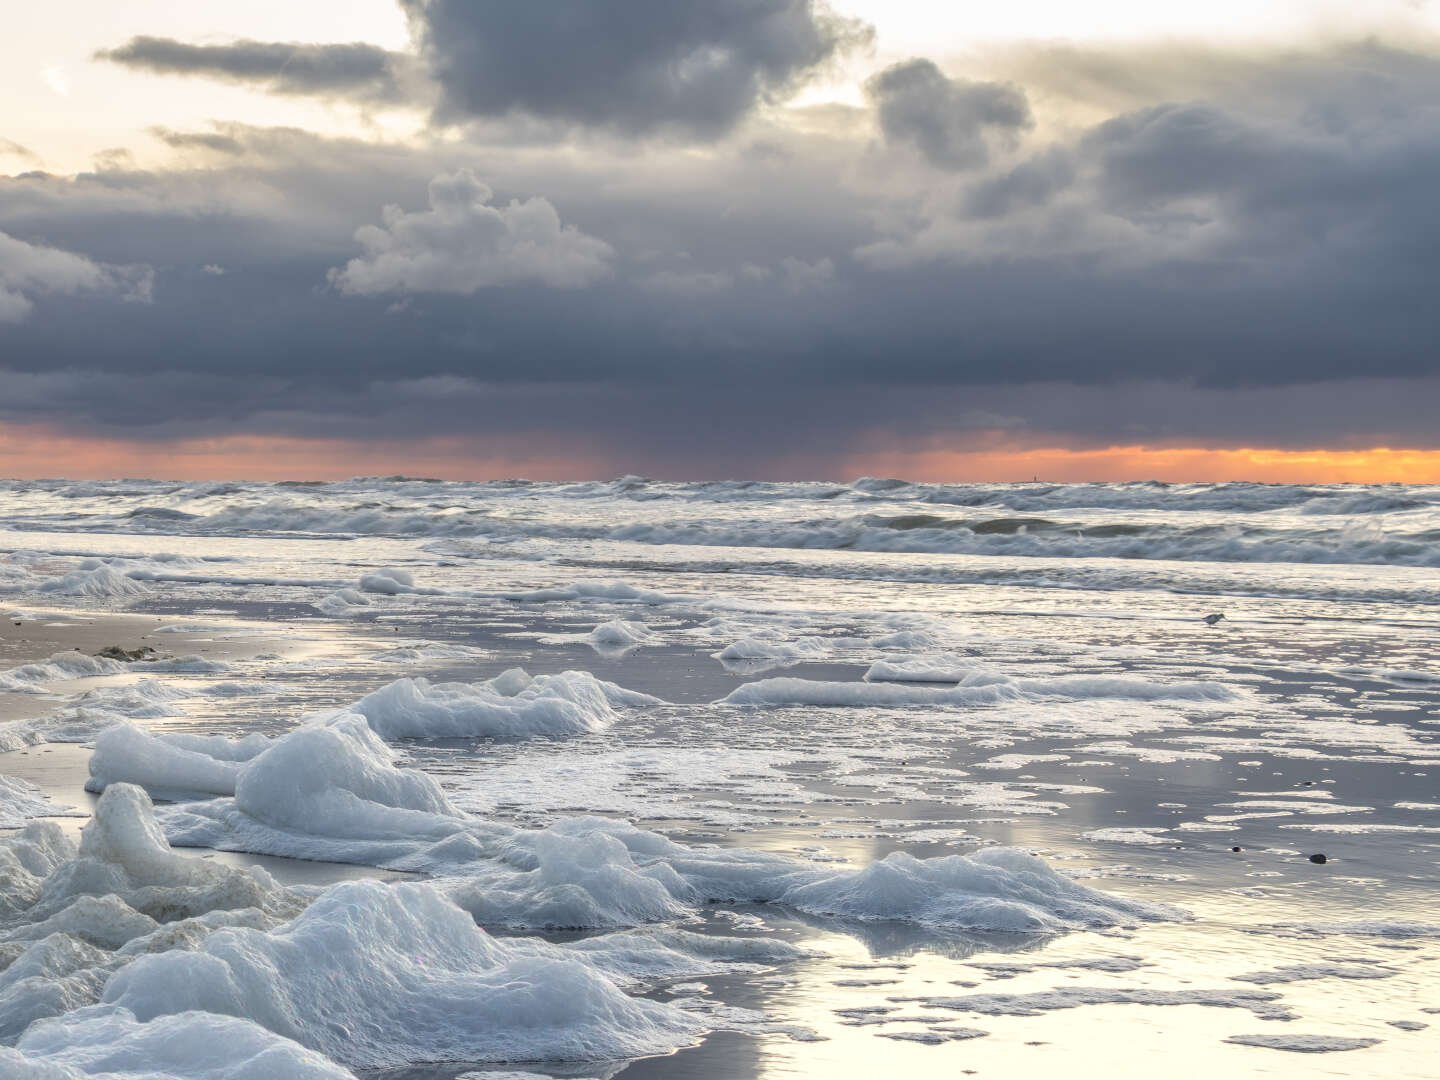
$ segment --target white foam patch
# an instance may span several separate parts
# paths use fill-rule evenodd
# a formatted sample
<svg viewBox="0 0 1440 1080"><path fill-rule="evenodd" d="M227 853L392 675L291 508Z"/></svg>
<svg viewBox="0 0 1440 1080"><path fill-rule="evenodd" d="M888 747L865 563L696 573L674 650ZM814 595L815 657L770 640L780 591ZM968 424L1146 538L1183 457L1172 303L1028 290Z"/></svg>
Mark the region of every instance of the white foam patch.
<svg viewBox="0 0 1440 1080"><path fill-rule="evenodd" d="M1285 829L1337 835L1377 835L1392 834L1433 835L1440 834L1440 826L1432 826L1415 824L1375 823L1297 823L1278 826Z"/></svg>
<svg viewBox="0 0 1440 1080"><path fill-rule="evenodd" d="M718 703L732 705L889 707L927 705L957 705L968 706L1043 698L1144 700L1171 700L1195 702L1226 702L1238 699L1238 691L1214 682L1187 682L1163 683L1131 678L1099 676L1066 676L1051 678L1016 678L987 672L979 684L946 687L880 682L836 682L787 678L774 678L743 684Z"/></svg>
<svg viewBox="0 0 1440 1080"><path fill-rule="evenodd" d="M1375 980L1393 977L1397 973L1393 970L1374 964L1366 965L1331 962L1315 962L1286 966L1232 976L1233 980L1262 985L1279 984L1325 978L1336 978L1352 980Z"/></svg>
<svg viewBox="0 0 1440 1080"><path fill-rule="evenodd" d="M1087 840L1145 846L1159 846L1173 843L1172 839L1167 837L1168 829L1156 827L1113 827L1087 831L1081 835Z"/></svg>
<svg viewBox="0 0 1440 1080"><path fill-rule="evenodd" d="M503 594L506 599L528 603L563 601L605 601L654 606L682 603L691 598L635 586L621 582L578 582L567 586Z"/></svg>
<svg viewBox="0 0 1440 1080"><path fill-rule="evenodd" d="M1041 932L1183 917L1176 909L1109 896L1056 874L1040 859L1007 848L922 860L898 853L861 870L823 869L808 861L755 851L686 846L622 822L596 818L570 818L544 829L523 830L468 817L455 809L432 777L398 767L393 753L356 713L345 713L291 732L238 770L235 797L160 809L173 842L299 857L349 861L450 875L445 885L451 896L486 924L568 927L631 925L685 916L705 901L733 900L782 903L820 914L861 919L901 919L969 929Z"/></svg>
<svg viewBox="0 0 1440 1080"><path fill-rule="evenodd" d="M494 655L490 651L456 643L439 643L427 641L405 642L376 654L370 659L384 663L413 664L438 664L459 661L488 659Z"/></svg>
<svg viewBox="0 0 1440 1080"><path fill-rule="evenodd" d="M20 778L0 774L0 829L11 829L23 827L30 818L53 815L70 808L55 805L43 791L31 783Z"/></svg>
<svg viewBox="0 0 1440 1080"><path fill-rule="evenodd" d="M1403 684L1423 684L1440 682L1440 674L1414 669L1396 669L1355 666L1346 666L1336 670L1341 674L1360 675Z"/></svg>
<svg viewBox="0 0 1440 1080"><path fill-rule="evenodd" d="M882 661L872 664L863 677L866 681L881 682L959 683L967 685L982 685L994 681L1003 681L1004 677L987 666L977 662L962 660L942 654L936 654L900 662Z"/></svg>
<svg viewBox="0 0 1440 1080"><path fill-rule="evenodd" d="M80 569L44 582L37 587L37 591L63 596L101 599L134 598L147 595L151 592L151 588L127 574L105 564L87 566L96 560L87 560Z"/></svg>
<svg viewBox="0 0 1440 1080"><path fill-rule="evenodd" d="M1363 1049L1380 1044L1383 1040L1373 1038L1291 1033L1281 1034L1238 1035L1225 1038L1225 1043L1303 1053L1322 1053L1348 1051Z"/></svg>
<svg viewBox="0 0 1440 1080"><path fill-rule="evenodd" d="M788 642L777 641L751 636L746 636L711 654L714 658L723 661L771 661L794 662L819 659L829 655L829 649L822 639L815 637L804 637Z"/></svg>
<svg viewBox="0 0 1440 1080"><path fill-rule="evenodd" d="M240 765L261 753L271 745L271 740L257 732L239 740L183 734L153 735L127 721L120 721L99 734L89 764L88 790L100 792L112 783L125 782L141 785L153 796L172 798L200 795L233 795Z"/></svg>
<svg viewBox="0 0 1440 1080"><path fill-rule="evenodd" d="M134 670L150 673L193 674L218 674L230 670L230 665L226 662L207 658L196 655L138 661L132 666Z"/></svg>
<svg viewBox="0 0 1440 1080"><path fill-rule="evenodd" d="M353 1080L353 1073L318 1054L246 1020L196 1011L161 1017L143 1025L122 1008L98 1014L88 1011L36 1023L27 1031L15 1050L0 1047L0 1071L10 1080Z"/></svg>
<svg viewBox="0 0 1440 1080"><path fill-rule="evenodd" d="M600 623L586 636L588 642L598 648L608 650L626 650L658 642L658 637L641 622L616 619Z"/></svg>
<svg viewBox="0 0 1440 1080"><path fill-rule="evenodd" d="M413 575L407 571L396 569L378 569L359 578L358 587L362 592L375 593L386 595L396 595L415 592L416 588Z"/></svg>
<svg viewBox="0 0 1440 1080"><path fill-rule="evenodd" d="M350 707L365 718L376 732L387 738L488 737L515 737L574 734L602 730L618 720L617 707L643 707L660 703L659 699L627 690L580 671L532 677L517 667L483 683L431 683L423 678L399 680L373 692Z"/></svg>
<svg viewBox="0 0 1440 1080"><path fill-rule="evenodd" d="M80 679L120 674L128 670L126 665L106 658L89 656L77 651L55 653L48 660L22 665L0 672L0 691L13 692L33 692L47 684Z"/></svg>
<svg viewBox="0 0 1440 1080"><path fill-rule="evenodd" d="M1287 1020L1295 1018L1276 992L1255 990L1165 990L1145 988L1067 987L1029 993L907 997L889 999L895 1001L921 1003L926 1008L951 1010L990 1016L1039 1016L1047 1012L1101 1004L1130 1004L1166 1007L1188 1005L1245 1009L1264 1019Z"/></svg>
<svg viewBox="0 0 1440 1080"><path fill-rule="evenodd" d="M329 889L295 920L270 933L240 929L214 933L195 950L141 957L109 979L103 999L145 1020L195 1009L252 1019L271 1030L350 1066L385 1067L420 1061L514 1061L615 1059L665 1053L695 1042L704 1027L697 1018L673 1006L629 996L595 966L553 950L497 941L430 885L348 882Z"/></svg>
<svg viewBox="0 0 1440 1080"><path fill-rule="evenodd" d="M350 616L371 605L372 601L358 590L346 588L339 590L324 597L315 603L315 607L324 615L337 618Z"/></svg>
<svg viewBox="0 0 1440 1080"><path fill-rule="evenodd" d="M115 785L102 796L93 819L83 829L78 850L52 822L36 822L0 842L0 955L10 962L0 972L0 1040L11 1040L35 1021L97 1002L107 977L134 956L193 946L218 927L229 925L269 926L300 911L303 901L258 869L240 870L174 854L167 845L143 793L133 786Z"/></svg>
<svg viewBox="0 0 1440 1080"><path fill-rule="evenodd" d="M47 716L0 725L0 753L46 742L85 742L111 726L129 719L152 719L176 715L178 711L172 703L194 696L190 690L148 679L130 685L103 687L84 693L59 710Z"/></svg>

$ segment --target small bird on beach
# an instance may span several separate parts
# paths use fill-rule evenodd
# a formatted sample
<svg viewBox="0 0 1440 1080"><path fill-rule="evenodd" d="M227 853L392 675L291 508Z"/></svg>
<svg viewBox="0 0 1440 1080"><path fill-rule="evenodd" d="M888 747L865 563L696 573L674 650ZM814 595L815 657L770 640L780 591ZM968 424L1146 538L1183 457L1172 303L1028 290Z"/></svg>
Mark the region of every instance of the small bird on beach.
<svg viewBox="0 0 1440 1080"><path fill-rule="evenodd" d="M1204 617L1203 620L1208 626L1213 626L1225 618L1224 614L1218 613L1212 613Z"/></svg>

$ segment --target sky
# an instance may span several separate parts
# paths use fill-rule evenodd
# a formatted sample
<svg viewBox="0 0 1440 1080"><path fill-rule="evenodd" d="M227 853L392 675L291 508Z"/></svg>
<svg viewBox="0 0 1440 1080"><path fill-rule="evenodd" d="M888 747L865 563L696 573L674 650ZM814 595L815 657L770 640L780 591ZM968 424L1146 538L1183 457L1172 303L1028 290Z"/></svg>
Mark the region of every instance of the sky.
<svg viewBox="0 0 1440 1080"><path fill-rule="evenodd" d="M0 58L0 475L294 479L401 473L452 478L835 478L1440 482L1440 304L1440 5L1422 0L1175 4L1014 0L1002 5L858 0L290 0L51 0L43 14L7 17Z"/></svg>

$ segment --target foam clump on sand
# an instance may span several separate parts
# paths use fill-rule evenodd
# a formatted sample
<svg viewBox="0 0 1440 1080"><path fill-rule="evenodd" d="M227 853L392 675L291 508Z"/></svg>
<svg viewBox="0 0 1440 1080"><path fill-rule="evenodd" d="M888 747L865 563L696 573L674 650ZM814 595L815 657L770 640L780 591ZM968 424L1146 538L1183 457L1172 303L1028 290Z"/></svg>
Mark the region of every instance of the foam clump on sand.
<svg viewBox="0 0 1440 1080"><path fill-rule="evenodd" d="M453 898L482 921L555 927L625 925L676 918L707 901L778 903L818 915L865 920L899 920L952 929L1029 933L1134 924L1146 920L1184 918L1176 909L1110 896L1057 874L1041 860L1015 849L990 849L974 855L920 859L898 852L863 869L825 870L789 857L751 850L689 847L622 823L581 817L541 830L519 831L504 844L505 864L478 864L448 883Z"/></svg>
<svg viewBox="0 0 1440 1080"><path fill-rule="evenodd" d="M1066 676L1050 678L1019 678L983 672L976 675L977 682L948 686L882 681L840 682L787 678L766 679L742 685L717 703L728 705L894 707L916 705L979 705L1044 698L1192 701L1197 702L1223 702L1237 699L1236 690L1218 683L1192 681L1169 683L1114 676ZM933 675L922 682L936 681Z"/></svg>
<svg viewBox="0 0 1440 1080"><path fill-rule="evenodd" d="M78 848L51 822L36 822L0 841L0 991L0 1039L12 1039L34 1021L95 1003L109 974L136 955L192 946L220 925L267 926L296 913L304 903L260 869L241 870L175 854L167 844L144 793L131 785L113 785L101 799L91 822L84 828Z"/></svg>
<svg viewBox="0 0 1440 1080"><path fill-rule="evenodd" d="M716 659L734 661L793 661L822 658L827 655L827 649L822 639L815 637L804 637L791 642L778 642L747 635L711 655Z"/></svg>
<svg viewBox="0 0 1440 1080"><path fill-rule="evenodd" d="M98 793L116 781L138 784L154 795L169 797L200 794L233 795L240 766L269 748L271 740L258 732L236 741L221 737L180 734L153 735L127 721L121 721L101 732L89 762L90 777L85 788Z"/></svg>
<svg viewBox="0 0 1440 1080"><path fill-rule="evenodd" d="M85 560L78 569L62 576L46 581L38 586L38 591L65 596L107 599L144 596L150 593L150 587L127 574L97 560Z"/></svg>
<svg viewBox="0 0 1440 1080"><path fill-rule="evenodd" d="M0 672L0 692L29 692L49 683L120 674L127 670L126 664L102 657L93 657L74 650L55 654L46 660L22 665Z"/></svg>
<svg viewBox="0 0 1440 1080"><path fill-rule="evenodd" d="M1182 916L1172 908L1115 898L1053 873L1040 859L1007 849L922 860L898 853L861 870L821 869L811 862L752 849L687 846L626 823L603 818L570 818L541 829L517 829L456 811L432 776L399 767L395 754L356 713L342 713L323 723L311 723L282 738L240 768L234 796L161 809L171 840L187 844L307 858L327 858L446 875L444 885L451 898L486 924L522 927L618 927L681 918L710 901L778 902L818 914L863 919L896 919L964 929L1031 932L1126 924Z"/></svg>
<svg viewBox="0 0 1440 1080"><path fill-rule="evenodd" d="M173 702L194 696L189 690L146 678L134 684L102 687L88 691L54 713L47 716L0 724L0 753L44 742L86 742L111 726L133 719L151 719L174 715L177 711Z"/></svg>
<svg viewBox="0 0 1440 1080"><path fill-rule="evenodd" d="M321 723L306 724L278 741L239 770L235 793L236 805L257 820L276 827L306 831L323 822L329 835L366 838L413 834L418 823L424 829L434 817L452 817L458 815L434 779L421 771L395 768L396 755L357 713L343 712Z"/></svg>
<svg viewBox="0 0 1440 1080"><path fill-rule="evenodd" d="M504 598L527 603L558 601L587 601L591 600L625 602L654 606L683 602L687 597L634 586L624 582L576 582L571 585L525 592L506 593Z"/></svg>
<svg viewBox="0 0 1440 1080"><path fill-rule="evenodd" d="M179 855L170 850L146 793L133 785L119 784L109 787L98 804L93 819L84 827L76 857L59 865L48 875L28 916L30 921L66 910L78 897L117 897L129 907L159 922L196 916L219 909L263 907L285 892L267 873L255 867L241 870Z"/></svg>
<svg viewBox="0 0 1440 1080"><path fill-rule="evenodd" d="M416 588L413 575L406 571L397 569L378 569L359 578L359 588L362 592L377 593L387 595L396 595L415 592Z"/></svg>
<svg viewBox="0 0 1440 1080"><path fill-rule="evenodd" d="M193 1011L167 1016L142 1024L124 1009L112 1009L98 1015L87 1012L41 1021L28 1029L15 1050L0 1047L0 1073L11 1080L353 1080L352 1072L248 1020Z"/></svg>
<svg viewBox="0 0 1440 1080"><path fill-rule="evenodd" d="M350 708L366 718L374 730L386 738L485 737L515 737L576 734L601 730L617 720L616 706L642 707L659 703L654 697L629 691L585 672L573 671L532 677L517 667L483 683L432 683L422 678L398 680L362 698Z"/></svg>
<svg viewBox="0 0 1440 1080"><path fill-rule="evenodd" d="M1030 933L1113 926L1158 918L1184 917L1174 909L1099 892L1054 872L1043 860L1015 848L989 848L968 856L956 855L919 859L899 851L860 870L839 872L790 888L779 898L781 902L819 914L869 919L899 919L962 929Z"/></svg>
<svg viewBox="0 0 1440 1080"><path fill-rule="evenodd" d="M970 686L988 684L1007 681L1005 676L986 665L941 654L932 654L905 661L880 661L872 664L863 677L866 682L890 682L953 683Z"/></svg>
<svg viewBox="0 0 1440 1080"><path fill-rule="evenodd" d="M657 638L643 623L618 619L599 623L585 638L593 646L602 650L628 649L655 643Z"/></svg>
<svg viewBox="0 0 1440 1080"><path fill-rule="evenodd" d="M503 1061L619 1059L674 1051L728 1020L629 994L667 980L790 961L805 952L781 941L717 937L658 927L562 946L535 940L496 940L432 883L346 882L313 897L282 888L259 869L240 870L177 854L166 845L143 791L117 783L104 793L77 849L52 822L35 823L0 844L0 1040L19 1040L16 1051L0 1050L0 1075L33 1078L73 1077L321 1080L346 1075L325 1058L353 1067L383 1067L438 1060ZM348 758L281 816L292 830L306 818L334 823L348 807L335 783L347 783L351 805L385 799L411 815L376 824L370 811L353 815L345 824L414 834L460 827L431 777L391 767L386 746L373 734L357 736L363 718L347 714L288 736L293 752L252 796L274 802L282 784L297 782L287 767L335 756ZM502 841L516 830L482 829L474 840ZM343 743L315 742L330 733Z"/></svg>
<svg viewBox="0 0 1440 1080"><path fill-rule="evenodd" d="M0 774L0 829L21 828L30 818L57 813L57 808L45 793L33 784L20 778Z"/></svg>
<svg viewBox="0 0 1440 1080"><path fill-rule="evenodd" d="M354 614L357 609L370 606L371 600L358 590L346 588L326 596L314 605L323 614L333 617L344 617Z"/></svg>
<svg viewBox="0 0 1440 1080"><path fill-rule="evenodd" d="M195 950L141 957L109 979L103 999L145 1021L194 1009L252 1019L274 1032L351 1066L384 1067L419 1061L509 1061L615 1059L668 1052L695 1041L702 1028L697 1018L672 1006L628 996L592 964L523 943L509 944L492 938L434 888L425 884L385 885L369 881L343 883L327 891L294 921L271 932L237 929L214 933Z"/></svg>

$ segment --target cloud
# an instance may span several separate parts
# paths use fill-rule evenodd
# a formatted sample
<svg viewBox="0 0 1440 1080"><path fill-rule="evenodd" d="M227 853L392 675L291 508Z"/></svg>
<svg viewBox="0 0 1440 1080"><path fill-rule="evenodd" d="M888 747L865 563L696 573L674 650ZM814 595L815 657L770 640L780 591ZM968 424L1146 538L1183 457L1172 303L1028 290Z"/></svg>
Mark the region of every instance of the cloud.
<svg viewBox="0 0 1440 1080"><path fill-rule="evenodd" d="M935 167L951 170L971 169L987 164L992 142L1013 143L1018 133L1034 125L1025 91L1013 85L948 78L931 60L917 58L894 64L867 81L865 90L877 112L879 125L887 143L912 147Z"/></svg>
<svg viewBox="0 0 1440 1080"><path fill-rule="evenodd" d="M38 164L41 159L32 151L19 143L7 138L0 137L0 157L12 157L24 161Z"/></svg>
<svg viewBox="0 0 1440 1080"><path fill-rule="evenodd" d="M1002 218L1028 208L1042 206L1074 183L1077 171L1073 153L1069 147L1053 145L1007 170L985 178L967 191L962 201L963 212L966 216L981 218Z"/></svg>
<svg viewBox="0 0 1440 1080"><path fill-rule="evenodd" d="M345 436L359 429L401 439L438 433L541 447L560 430L578 445L603 443L640 471L765 473L778 455L833 453L857 432L911 447L953 438L958 418L1016 418L1008 433L1096 446L1116 437L1213 445L1435 445L1435 348L1440 318L1428 294L1440 271L1434 192L1440 183L1437 64L1417 52L1389 58L1342 50L1247 60L1241 89L1130 101L1089 116L1028 85L1036 126L981 129L991 160L965 169L936 168L911 142L877 153L874 108L758 110L733 136L703 146L656 138L643 148L604 131L522 141L508 122L382 141L225 124L214 129L238 150L217 153L173 131L181 152L163 169L120 160L77 176L0 178L0 230L107 266L144 261L159 274L155 305L101 303L103 294L8 287L10 318L33 300L37 316L5 326L3 409L73 428ZM85 373L65 395L51 382L20 383L62 366ZM403 386L434 391L424 407L395 404ZM1208 86L1198 58L1174 88ZM431 201L408 197L439 176ZM401 196L407 209L374 212Z"/></svg>
<svg viewBox="0 0 1440 1080"><path fill-rule="evenodd" d="M734 279L730 274L722 271L667 270L656 271L640 280L641 287L649 291L690 298L696 298L723 292L734 287Z"/></svg>
<svg viewBox="0 0 1440 1080"><path fill-rule="evenodd" d="M726 132L759 103L783 98L837 55L870 39L869 27L835 15L817 0L633 0L609 4L586 0L549 0L543 3L518 3L511 0L401 0L426 65L442 89L440 116L450 121L517 114L638 134L669 128L707 137Z"/></svg>
<svg viewBox="0 0 1440 1080"><path fill-rule="evenodd" d="M199 45L159 36L138 36L117 47L96 52L96 58L157 74L203 76L256 87L275 94L350 98L376 104L438 105L433 114L441 125L500 118L524 121L555 138L572 126L592 127L629 136L665 132L710 139L725 134L761 104L783 100L841 55L871 42L874 31L864 22L835 15L822 0L630 0L616 5L577 0L517 3L510 0L398 0L408 17L416 53L396 53L363 42L323 44L243 40L221 45Z"/></svg>
<svg viewBox="0 0 1440 1080"><path fill-rule="evenodd" d="M96 52L95 58L158 74L198 75L235 83L256 85L272 93L292 95L346 96L379 103L404 101L408 95L403 86L411 59L367 43L325 44L285 43L242 40L222 45L197 45L156 36L136 36L120 47Z"/></svg>
<svg viewBox="0 0 1440 1080"><path fill-rule="evenodd" d="M835 272L833 260L827 257L808 262L788 255L780 261L780 278L783 288L789 293L799 293L826 288L834 282Z"/></svg>
<svg viewBox="0 0 1440 1080"><path fill-rule="evenodd" d="M61 249L28 243L0 231L0 323L14 323L25 319L34 308L33 297L51 294L72 295L83 292L109 293L124 299L149 302L153 277L148 267L124 266L109 266Z"/></svg>
<svg viewBox="0 0 1440 1080"><path fill-rule="evenodd" d="M366 253L329 273L330 279L344 294L369 295L391 292L426 292L470 294L489 288L519 283L537 283L556 288L583 288L611 275L611 246L562 222L556 210L546 199L512 200L506 208L489 205L494 193L467 168L437 176L429 183L429 211L406 212L393 204L383 211L384 226L364 226L354 234Z"/></svg>
<svg viewBox="0 0 1440 1080"><path fill-rule="evenodd" d="M160 126L150 128L150 133L172 148L181 150L196 149L227 155L238 155L245 152L241 141L233 136L219 131L211 132L179 132Z"/></svg>

